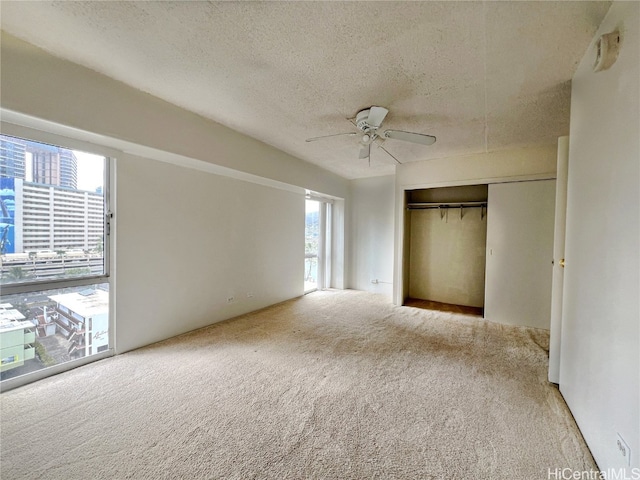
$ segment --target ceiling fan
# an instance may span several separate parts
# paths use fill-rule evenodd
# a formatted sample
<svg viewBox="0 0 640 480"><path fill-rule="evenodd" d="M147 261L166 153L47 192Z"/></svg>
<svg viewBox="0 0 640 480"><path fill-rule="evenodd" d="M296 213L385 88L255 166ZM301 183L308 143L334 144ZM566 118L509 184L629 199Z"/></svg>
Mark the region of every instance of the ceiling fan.
<svg viewBox="0 0 640 480"><path fill-rule="evenodd" d="M426 145L432 145L436 140L435 136L397 130L386 130L381 133L377 132L388 113L388 109L377 106L371 106L370 108L359 111L356 116L354 124L361 132L349 132L310 138L306 139L306 142L311 142L327 138L339 136L352 136L361 135L360 142L361 147L359 155L359 159L369 159L370 165L371 144L375 142L377 146L383 150L394 159L397 163L401 163L380 144L385 140L391 139Z"/></svg>

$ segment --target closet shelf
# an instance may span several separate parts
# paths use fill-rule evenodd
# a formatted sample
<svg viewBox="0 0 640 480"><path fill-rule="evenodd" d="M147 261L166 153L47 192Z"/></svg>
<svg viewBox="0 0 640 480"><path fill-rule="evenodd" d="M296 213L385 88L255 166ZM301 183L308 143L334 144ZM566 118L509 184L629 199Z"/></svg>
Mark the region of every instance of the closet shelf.
<svg viewBox="0 0 640 480"><path fill-rule="evenodd" d="M474 208L487 207L487 201L480 201L478 202L461 202L439 203L419 202L421 203L408 203L407 206L408 209L430 209L453 208Z"/></svg>

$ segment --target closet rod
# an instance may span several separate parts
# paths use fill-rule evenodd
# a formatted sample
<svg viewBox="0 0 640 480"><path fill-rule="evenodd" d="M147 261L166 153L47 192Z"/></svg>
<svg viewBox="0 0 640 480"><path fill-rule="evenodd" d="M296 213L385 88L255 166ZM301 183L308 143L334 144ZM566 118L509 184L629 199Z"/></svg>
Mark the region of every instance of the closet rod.
<svg viewBox="0 0 640 480"><path fill-rule="evenodd" d="M450 203L408 203L407 206L408 209L428 209L451 208L470 208L487 207L487 202L452 202Z"/></svg>

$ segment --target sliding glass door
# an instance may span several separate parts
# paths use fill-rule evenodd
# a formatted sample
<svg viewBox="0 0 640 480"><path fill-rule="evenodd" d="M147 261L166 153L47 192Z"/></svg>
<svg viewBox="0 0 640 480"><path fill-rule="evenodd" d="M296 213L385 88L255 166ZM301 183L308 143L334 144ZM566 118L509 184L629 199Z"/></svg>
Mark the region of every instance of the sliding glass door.
<svg viewBox="0 0 640 480"><path fill-rule="evenodd" d="M331 204L325 198L306 198L305 221L305 252L304 275L304 292L307 293L329 287L330 270L331 220Z"/></svg>
<svg viewBox="0 0 640 480"><path fill-rule="evenodd" d="M320 202L307 199L305 211L305 260L304 283L304 289L305 293L313 291L318 288L318 264L321 240L320 229Z"/></svg>

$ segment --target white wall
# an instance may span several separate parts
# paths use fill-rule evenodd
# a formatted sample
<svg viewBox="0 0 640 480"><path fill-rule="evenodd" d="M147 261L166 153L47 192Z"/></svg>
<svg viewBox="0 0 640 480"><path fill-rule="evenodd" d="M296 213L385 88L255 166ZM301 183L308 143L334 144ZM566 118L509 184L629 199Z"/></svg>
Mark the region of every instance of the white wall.
<svg viewBox="0 0 640 480"><path fill-rule="evenodd" d="M346 250L345 246L347 242L347 233L345 229L347 212L346 209L345 199L335 199L332 206L331 219L331 237L332 242L331 247L331 273L330 284L331 288L342 289L346 288L347 280Z"/></svg>
<svg viewBox="0 0 640 480"><path fill-rule="evenodd" d="M457 185L472 185L499 182L555 178L557 149L555 144L541 147L521 148L461 156L406 163L396 168L397 184L407 190L421 188L430 188Z"/></svg>
<svg viewBox="0 0 640 480"><path fill-rule="evenodd" d="M516 182L489 185L488 206L486 269L486 295L484 316L487 320L499 323L549 329L550 325L555 195L555 180Z"/></svg>
<svg viewBox="0 0 640 480"><path fill-rule="evenodd" d="M636 2L614 2L595 37L619 28L622 34L622 46L617 62L608 70L593 74L594 42L588 49L573 78L572 92L565 255L566 259L560 369L560 388L600 468L604 469L621 467L624 461L618 452L616 433L620 433L631 448L632 467L640 468L640 309L638 300L640 289L640 34L640 4Z"/></svg>
<svg viewBox="0 0 640 480"><path fill-rule="evenodd" d="M42 130L38 138L44 142L52 133L110 148L108 154L116 157L115 262L116 351L122 352L302 294L304 238L304 188L337 197L334 254L339 261L344 259L344 203L350 182L260 142L77 65L61 60L2 32L1 69L3 131L14 134L31 129ZM343 285L345 272L341 264L332 267L334 285ZM231 295L236 302L226 304Z"/></svg>
<svg viewBox="0 0 640 480"><path fill-rule="evenodd" d="M125 156L117 161L117 235L116 240L117 268L116 343L119 353L134 348L294 297L303 293L304 227L304 197L299 194L199 172L134 156ZM234 297L233 303L227 303L228 297Z"/></svg>
<svg viewBox="0 0 640 480"><path fill-rule="evenodd" d="M349 213L350 277L349 288L387 294L391 298L393 275L394 209L394 202L395 180L394 176L383 176L364 179L350 181L351 192L350 196L351 206ZM381 283L375 284L370 283L376 279Z"/></svg>

